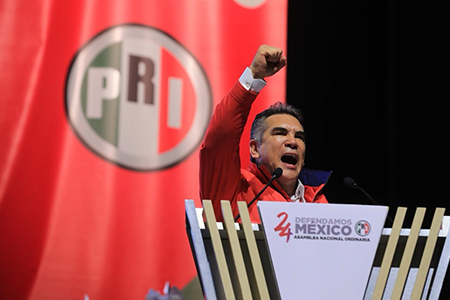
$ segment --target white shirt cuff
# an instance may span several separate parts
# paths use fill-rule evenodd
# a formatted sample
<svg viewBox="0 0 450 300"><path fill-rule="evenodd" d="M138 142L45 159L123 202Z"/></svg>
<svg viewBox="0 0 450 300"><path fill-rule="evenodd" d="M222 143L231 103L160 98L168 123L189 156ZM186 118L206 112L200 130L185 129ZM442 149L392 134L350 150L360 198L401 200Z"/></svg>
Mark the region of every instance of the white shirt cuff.
<svg viewBox="0 0 450 300"><path fill-rule="evenodd" d="M262 79L254 79L251 70L247 67L240 77L239 81L243 87L247 90L249 90L258 93L267 85L266 81Z"/></svg>

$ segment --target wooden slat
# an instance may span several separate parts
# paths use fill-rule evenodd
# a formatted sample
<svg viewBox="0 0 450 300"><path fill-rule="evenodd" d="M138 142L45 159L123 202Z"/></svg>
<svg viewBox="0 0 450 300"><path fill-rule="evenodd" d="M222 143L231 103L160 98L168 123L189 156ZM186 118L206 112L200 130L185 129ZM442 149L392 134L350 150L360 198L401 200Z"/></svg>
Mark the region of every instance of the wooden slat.
<svg viewBox="0 0 450 300"><path fill-rule="evenodd" d="M440 293L442 289L444 280L445 280L448 267L450 259L450 232L449 228L450 220L450 216L444 216L441 230L439 234L439 239L444 240L441 252L439 256L438 261L437 268L435 269L433 281L428 299L431 300L439 300Z"/></svg>
<svg viewBox="0 0 450 300"><path fill-rule="evenodd" d="M242 201L237 201L238 207L241 218L243 228L249 252L251 263L254 273L256 282L252 283L257 287L253 295L255 300L258 299L269 300L270 298L266 280L265 278L263 269L253 229L252 228L251 222L246 202Z"/></svg>
<svg viewBox="0 0 450 300"><path fill-rule="evenodd" d="M426 209L424 208L417 208L416 211L411 228L410 234L407 241L401 261L397 277L395 282L394 287L391 298L391 300L400 300L402 295L405 284L410 267L412 258L418 238L421 227L424 217Z"/></svg>
<svg viewBox="0 0 450 300"><path fill-rule="evenodd" d="M216 300L217 298L214 283L210 266L207 256L203 239L197 217L196 209L193 200L185 200L187 228L188 232L190 231L190 238L195 255L198 268L198 272L202 282L203 292L206 299L211 300Z"/></svg>
<svg viewBox="0 0 450 300"><path fill-rule="evenodd" d="M204 211L206 218L206 224L208 229L210 233L212 243L217 263L224 294L225 299L235 299L235 295L233 289L231 281L230 274L227 264L221 239L219 233L217 226L217 222L215 218L213 207L211 200L203 200L203 205Z"/></svg>
<svg viewBox="0 0 450 300"><path fill-rule="evenodd" d="M404 219L406 214L407 208L403 207L398 207L394 220L391 233L389 237L388 241L381 265L379 273L372 298L372 300L381 300L383 296L386 285L387 280L391 267L393 259L398 242L400 233Z"/></svg>
<svg viewBox="0 0 450 300"><path fill-rule="evenodd" d="M411 297L411 300L419 300L422 296L423 290L429 269L431 261L435 248L440 228L445 211L445 208L436 208L435 212L430 230L425 246L424 250L419 267L418 273L416 279Z"/></svg>
<svg viewBox="0 0 450 300"><path fill-rule="evenodd" d="M233 277L237 280L232 280L235 284L235 290L236 298L246 300L252 300L252 296L249 283L244 261L236 229L232 212L231 206L229 201L221 201L222 213L224 220L225 228L227 232L231 248L232 255L236 272L236 274L232 274L232 279Z"/></svg>

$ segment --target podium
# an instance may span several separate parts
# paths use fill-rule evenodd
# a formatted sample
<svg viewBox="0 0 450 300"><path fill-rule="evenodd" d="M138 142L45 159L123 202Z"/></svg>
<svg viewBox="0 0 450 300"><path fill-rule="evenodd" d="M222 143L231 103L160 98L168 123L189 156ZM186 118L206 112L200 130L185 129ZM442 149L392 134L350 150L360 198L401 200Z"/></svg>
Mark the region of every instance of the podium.
<svg viewBox="0 0 450 300"><path fill-rule="evenodd" d="M417 208L411 228L402 228L407 208L398 207L392 228L382 228L388 207L326 204L304 204L269 202L258 202L262 224L251 224L245 202L238 203L242 224L234 223L229 201L222 201L223 223L216 222L210 200L203 200L203 209L195 208L193 200L186 200L186 222L188 235L205 299L387 299L438 299L442 287L450 256L450 243L448 238L450 223L450 217L444 217L444 209L436 209L430 229L421 229L425 208Z"/></svg>

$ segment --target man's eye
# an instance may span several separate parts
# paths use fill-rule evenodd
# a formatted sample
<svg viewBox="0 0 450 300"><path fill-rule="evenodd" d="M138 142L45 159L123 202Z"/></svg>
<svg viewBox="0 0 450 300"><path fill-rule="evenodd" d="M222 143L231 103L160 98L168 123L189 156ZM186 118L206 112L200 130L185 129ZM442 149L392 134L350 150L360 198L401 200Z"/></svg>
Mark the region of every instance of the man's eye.
<svg viewBox="0 0 450 300"><path fill-rule="evenodd" d="M287 133L280 131L278 131L273 134L277 135L284 135Z"/></svg>
<svg viewBox="0 0 450 300"><path fill-rule="evenodd" d="M297 140L298 139L302 139L300 140L305 141L305 136L303 135L296 135Z"/></svg>

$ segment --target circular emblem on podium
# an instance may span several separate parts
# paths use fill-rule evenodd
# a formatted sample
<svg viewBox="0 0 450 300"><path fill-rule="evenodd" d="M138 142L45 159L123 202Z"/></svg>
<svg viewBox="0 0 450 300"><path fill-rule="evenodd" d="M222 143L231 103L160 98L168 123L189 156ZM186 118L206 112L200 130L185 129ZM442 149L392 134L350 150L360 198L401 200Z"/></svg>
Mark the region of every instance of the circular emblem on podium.
<svg viewBox="0 0 450 300"><path fill-rule="evenodd" d="M371 229L371 227L370 223L364 220L360 220L362 221L358 221L355 225L355 232L360 236L366 236L370 233Z"/></svg>

